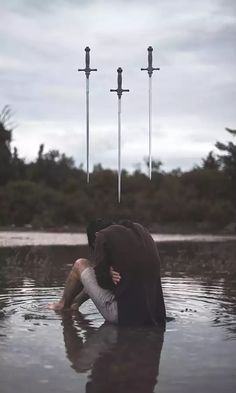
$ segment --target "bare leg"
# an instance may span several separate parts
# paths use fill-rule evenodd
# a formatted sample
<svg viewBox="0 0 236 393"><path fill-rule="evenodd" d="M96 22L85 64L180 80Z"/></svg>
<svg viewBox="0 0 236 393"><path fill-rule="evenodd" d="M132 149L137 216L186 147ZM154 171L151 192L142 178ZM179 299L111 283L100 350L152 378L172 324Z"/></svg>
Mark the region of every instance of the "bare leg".
<svg viewBox="0 0 236 393"><path fill-rule="evenodd" d="M83 303L89 299L89 297L86 292L85 294L84 288L73 300L73 303L70 308L74 310L78 310L78 309Z"/></svg>
<svg viewBox="0 0 236 393"><path fill-rule="evenodd" d="M62 298L58 303L49 304L48 307L49 309L58 310L69 309L72 304L75 297L83 290L83 286L80 279L81 275L81 274L87 267L91 266L91 262L86 259L81 258L76 261L73 266L67 278Z"/></svg>

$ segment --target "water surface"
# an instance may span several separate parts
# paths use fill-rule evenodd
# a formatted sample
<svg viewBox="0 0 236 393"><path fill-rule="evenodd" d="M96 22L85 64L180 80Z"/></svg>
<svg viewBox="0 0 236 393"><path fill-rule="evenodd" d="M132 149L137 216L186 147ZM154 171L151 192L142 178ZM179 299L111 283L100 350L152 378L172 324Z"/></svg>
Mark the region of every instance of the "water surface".
<svg viewBox="0 0 236 393"><path fill-rule="evenodd" d="M46 309L47 303L57 300L61 296L64 281L74 257L74 250L71 248L71 258L50 263L44 258L37 259L32 251L23 261L18 257L9 260L9 255L2 253L0 260L0 369L1 393L11 393L16 391L39 392L110 392L121 393L184 392L235 392L236 382L236 280L229 277L189 276L183 273L164 273L163 286L169 320L165 334L157 329L147 328L143 329L121 328L106 324L91 301L86 302L77 313L57 313Z"/></svg>

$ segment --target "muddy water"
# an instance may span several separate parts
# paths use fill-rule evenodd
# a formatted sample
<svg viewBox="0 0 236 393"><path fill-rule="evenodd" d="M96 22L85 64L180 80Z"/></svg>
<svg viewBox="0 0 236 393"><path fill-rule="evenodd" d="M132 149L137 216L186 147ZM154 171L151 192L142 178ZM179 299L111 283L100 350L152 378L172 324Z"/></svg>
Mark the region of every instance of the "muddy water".
<svg viewBox="0 0 236 393"><path fill-rule="evenodd" d="M62 258L55 258L56 252L52 255L49 249L39 253L32 249L28 252L14 253L0 248L0 393L11 393L16 391L39 392L110 392L114 393L189 392L235 392L236 380L236 280L230 277L192 276L182 273L163 273L163 283L168 319L166 333L153 329L120 329L105 323L91 301L86 302L77 313L72 314L68 313L60 314L46 309L47 303L58 299L61 295L63 282L70 268L70 261L74 260L75 249L68 247L66 253L61 252ZM81 254L86 255L87 251L81 248ZM54 254L54 260L49 259Z"/></svg>

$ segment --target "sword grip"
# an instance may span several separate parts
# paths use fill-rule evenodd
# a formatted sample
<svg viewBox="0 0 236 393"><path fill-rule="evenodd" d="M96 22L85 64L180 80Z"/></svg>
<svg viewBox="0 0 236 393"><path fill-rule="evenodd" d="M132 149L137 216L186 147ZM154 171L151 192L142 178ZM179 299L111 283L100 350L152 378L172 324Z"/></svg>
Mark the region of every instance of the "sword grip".
<svg viewBox="0 0 236 393"><path fill-rule="evenodd" d="M152 58L152 53L153 49L150 45L148 48L148 68L151 69L152 67L152 63L153 59Z"/></svg>
<svg viewBox="0 0 236 393"><path fill-rule="evenodd" d="M89 51L90 53L90 49L91 48L87 47L85 49L86 54L85 57L85 66L86 68L90 68L90 55Z"/></svg>
<svg viewBox="0 0 236 393"><path fill-rule="evenodd" d="M122 90L122 69L120 66L117 70L118 74L118 79L117 77L118 83L118 90Z"/></svg>

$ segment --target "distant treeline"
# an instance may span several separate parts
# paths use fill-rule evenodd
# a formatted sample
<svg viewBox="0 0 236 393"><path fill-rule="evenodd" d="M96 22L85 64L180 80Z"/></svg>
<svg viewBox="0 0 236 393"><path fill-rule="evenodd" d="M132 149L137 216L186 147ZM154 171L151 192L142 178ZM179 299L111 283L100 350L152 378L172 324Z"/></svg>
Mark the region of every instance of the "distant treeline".
<svg viewBox="0 0 236 393"><path fill-rule="evenodd" d="M136 170L131 174L123 170L122 175L122 201L120 206L117 202L117 173L109 169L103 169L100 164L94 166L89 186L86 182L86 174L82 166L76 167L74 160L56 150L44 152L44 145L39 146L38 155L34 161L27 163L19 156L16 148L11 149L12 133L10 124L11 116L10 108L6 106L2 111L0 117L0 226L21 226L30 225L34 228L47 228L68 226L77 228L86 224L93 217L127 217L138 221L148 226L165 226L182 228L187 227L199 230L218 230L236 222L236 145L232 141L227 144L219 142L215 143L220 154L209 153L207 157L202 159L202 164L186 172L176 169L169 172L163 171L161 162L157 161L153 162L152 182L141 170ZM232 139L236 134L236 130L226 129Z"/></svg>

